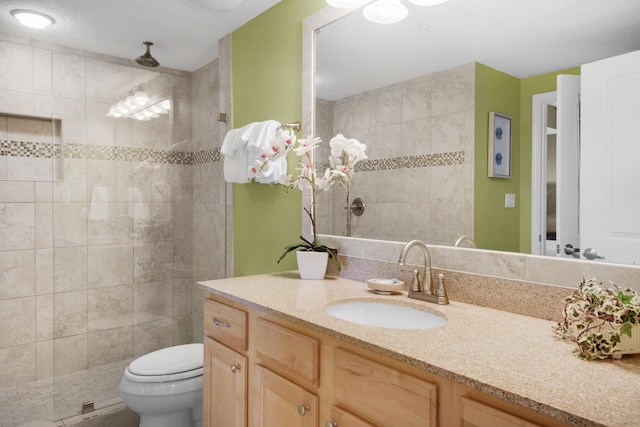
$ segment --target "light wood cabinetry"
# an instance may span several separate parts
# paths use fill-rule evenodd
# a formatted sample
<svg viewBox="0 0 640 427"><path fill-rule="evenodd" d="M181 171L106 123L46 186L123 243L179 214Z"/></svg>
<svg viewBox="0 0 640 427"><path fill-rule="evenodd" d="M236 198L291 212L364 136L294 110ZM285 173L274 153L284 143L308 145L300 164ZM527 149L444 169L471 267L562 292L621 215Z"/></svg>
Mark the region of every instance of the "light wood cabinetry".
<svg viewBox="0 0 640 427"><path fill-rule="evenodd" d="M203 410L207 415L204 426L227 426L242 427L247 426L247 412L246 408L247 396L247 358L210 338L204 337L204 362L203 379L204 395Z"/></svg>
<svg viewBox="0 0 640 427"><path fill-rule="evenodd" d="M204 427L259 426L384 427L443 426L448 427L567 426L555 420L505 401L355 345L216 295L205 301L205 312Z"/></svg>
<svg viewBox="0 0 640 427"><path fill-rule="evenodd" d="M248 346L247 327L248 313L213 300L207 299L204 304L204 328L205 336L203 340L204 348L203 389L203 427L210 427L227 426L232 427L246 427L248 423L247 403L248 387L248 359L245 353Z"/></svg>
<svg viewBox="0 0 640 427"><path fill-rule="evenodd" d="M361 356L336 348L334 352L333 383L333 394L336 402L365 414L380 425L425 426L437 426L438 396L438 384L429 382Z"/></svg>
<svg viewBox="0 0 640 427"><path fill-rule="evenodd" d="M454 426L469 427L564 427L569 425L546 416L510 403L468 387L455 383L452 388L453 408L453 418Z"/></svg>
<svg viewBox="0 0 640 427"><path fill-rule="evenodd" d="M252 396L253 426L260 427L282 426L293 427L314 427L318 425L319 409L318 396L314 394L260 365L255 365L255 371L254 384Z"/></svg>

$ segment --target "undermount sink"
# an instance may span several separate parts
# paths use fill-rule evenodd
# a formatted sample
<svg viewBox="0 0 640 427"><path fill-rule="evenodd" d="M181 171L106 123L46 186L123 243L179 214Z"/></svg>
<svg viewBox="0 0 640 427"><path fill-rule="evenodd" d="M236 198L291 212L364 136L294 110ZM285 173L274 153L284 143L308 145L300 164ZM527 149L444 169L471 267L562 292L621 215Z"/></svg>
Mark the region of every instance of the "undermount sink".
<svg viewBox="0 0 640 427"><path fill-rule="evenodd" d="M325 311L332 316L354 323L385 328L406 329L428 329L442 326L446 323L446 319L440 316L421 310L407 306L380 302L364 301L353 301L330 305L325 308Z"/></svg>

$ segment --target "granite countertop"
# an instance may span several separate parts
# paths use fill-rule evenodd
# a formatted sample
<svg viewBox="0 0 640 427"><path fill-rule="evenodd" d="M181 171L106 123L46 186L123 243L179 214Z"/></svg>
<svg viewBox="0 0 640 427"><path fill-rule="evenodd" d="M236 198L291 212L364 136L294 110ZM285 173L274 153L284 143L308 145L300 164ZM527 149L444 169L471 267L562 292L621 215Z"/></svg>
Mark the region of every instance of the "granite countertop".
<svg viewBox="0 0 640 427"><path fill-rule="evenodd" d="M199 282L206 291L244 304L368 349L563 421L577 425L640 426L640 355L625 356L620 360L585 361L572 354L574 344L557 339L552 331L553 322L503 311L452 301L447 305L438 305L410 299L405 295L384 296L371 293L366 283L342 278L328 277L324 280L300 280L297 271ZM327 305L350 300L380 300L416 307L445 317L448 321L444 326L427 330L390 329L361 325L335 318L323 311Z"/></svg>

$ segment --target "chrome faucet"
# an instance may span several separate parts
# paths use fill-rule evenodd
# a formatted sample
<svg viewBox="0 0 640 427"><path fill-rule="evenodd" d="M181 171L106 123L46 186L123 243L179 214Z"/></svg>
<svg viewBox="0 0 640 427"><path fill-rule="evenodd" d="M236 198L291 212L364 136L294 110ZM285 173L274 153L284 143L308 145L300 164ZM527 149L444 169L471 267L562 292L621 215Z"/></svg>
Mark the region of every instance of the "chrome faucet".
<svg viewBox="0 0 640 427"><path fill-rule="evenodd" d="M474 240L470 237L465 235L461 235L456 241L454 244L454 247L460 247L461 245L464 241L468 241L472 248L476 248L476 245Z"/></svg>
<svg viewBox="0 0 640 427"><path fill-rule="evenodd" d="M412 271L413 277L408 296L410 298L441 304L449 304L444 285L444 277L441 273L438 278L438 283L434 292L432 281L431 258L428 249L425 243L419 240L412 240L406 244L401 253L398 263L403 271ZM422 268L422 277L421 279L419 270L405 266L406 257L413 246L419 247L422 251L424 259L424 265Z"/></svg>

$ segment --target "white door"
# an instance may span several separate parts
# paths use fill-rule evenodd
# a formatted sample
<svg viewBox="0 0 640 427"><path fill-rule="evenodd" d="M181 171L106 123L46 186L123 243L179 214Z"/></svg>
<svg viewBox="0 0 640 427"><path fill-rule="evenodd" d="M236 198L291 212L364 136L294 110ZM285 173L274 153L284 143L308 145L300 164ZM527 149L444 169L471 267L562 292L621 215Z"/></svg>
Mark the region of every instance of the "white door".
<svg viewBox="0 0 640 427"><path fill-rule="evenodd" d="M581 252L590 249L603 257L605 262L640 264L640 51L630 53L582 66L582 110L581 131L582 135L580 196Z"/></svg>
<svg viewBox="0 0 640 427"><path fill-rule="evenodd" d="M580 76L570 75L558 75L557 80L557 134L556 157L557 166L556 175L556 242L559 247L559 257L579 257L580 240L579 231L579 184L580 134L579 130L580 122Z"/></svg>

